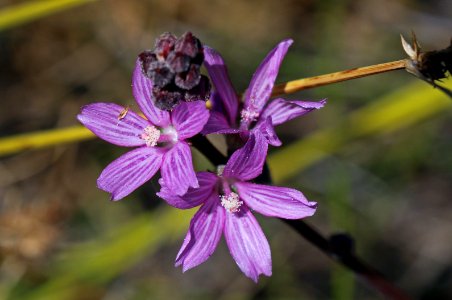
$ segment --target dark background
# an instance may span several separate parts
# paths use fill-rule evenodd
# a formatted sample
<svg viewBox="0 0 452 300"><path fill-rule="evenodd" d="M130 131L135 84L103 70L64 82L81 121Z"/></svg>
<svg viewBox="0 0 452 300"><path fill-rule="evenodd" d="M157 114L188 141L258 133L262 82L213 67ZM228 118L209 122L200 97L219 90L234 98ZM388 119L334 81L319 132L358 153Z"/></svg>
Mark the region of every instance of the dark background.
<svg viewBox="0 0 452 300"><path fill-rule="evenodd" d="M289 36L295 41L282 65L278 82L405 58L398 34L408 36L413 29L426 51L448 46L452 25L452 1L401 1L321 1L270 0L234 1L130 1L108 0L87 3L0 31L0 137L76 125L76 115L82 105L97 101L110 101L134 107L131 91L131 72L138 52L153 47L154 40L161 32L170 31L176 34L191 31L205 43L222 53L237 91L245 90L256 67L274 45ZM0 299L292 299L382 299L380 295L364 282L333 262L278 220L258 218L272 247L273 275L255 284L241 273L222 241L215 253L206 263L184 274L172 266L193 212L182 212L169 208L154 196L157 185L154 180L120 202L109 202L109 196L96 188L96 178L106 165L125 151L98 139L7 155L0 158ZM275 178L278 183L300 189L311 199L319 203L318 213L306 220L326 235L345 231L354 237L359 255L416 299L452 299L452 257L451 184L452 174L451 105L434 111L438 104L449 100L403 71L388 73L297 93L286 98L319 100L328 97L326 108L278 127L278 132L285 145L280 149L272 149L273 156L291 144L295 150L269 163L279 175L287 164L295 176ZM403 111L415 106L418 95L432 102L406 116ZM387 124L365 134L355 134L361 129L370 127L385 119ZM27 1L0 1L1 10ZM378 103L398 103L404 100L402 105L373 108ZM309 163L293 164L295 156L304 156ZM366 118L352 118L367 108ZM204 160L196 154L199 169ZM305 138L306 144L293 144ZM313 143L316 152L308 152ZM390 117L400 112L403 117Z"/></svg>

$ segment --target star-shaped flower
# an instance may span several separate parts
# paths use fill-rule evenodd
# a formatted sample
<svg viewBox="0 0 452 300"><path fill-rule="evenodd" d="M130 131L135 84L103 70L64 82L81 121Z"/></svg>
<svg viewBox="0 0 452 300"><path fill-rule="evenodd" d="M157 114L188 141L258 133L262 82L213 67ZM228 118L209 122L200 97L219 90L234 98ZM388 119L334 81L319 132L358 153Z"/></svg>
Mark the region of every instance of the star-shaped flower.
<svg viewBox="0 0 452 300"><path fill-rule="evenodd" d="M120 146L137 148L126 153L114 161L104 169L97 181L98 187L110 193L112 200L118 200L126 196L153 177L159 169L163 178L172 192L178 195L183 195L189 187L195 188L199 186L193 167L190 149L187 139L199 133L208 120L209 113L203 101L185 102L180 104L171 112L161 110L153 105L152 96L152 81L143 75L141 66L138 60L133 73L132 86L135 99L146 119L133 112L119 105L112 103L95 103L84 106L77 117L80 122L99 137L113 144Z"/></svg>
<svg viewBox="0 0 452 300"><path fill-rule="evenodd" d="M248 182L261 174L267 151L267 141L263 135L251 133L245 146L234 152L225 166L218 167L217 174L206 172L198 172L197 176L200 187L196 189L190 188L186 194L182 196L174 195L168 187L164 178L160 181L162 188L158 195L167 201L170 205L182 209L186 209L202 205L191 221L190 227L176 259L176 266L182 265L183 271L193 268L206 261L214 252L221 237L224 234L229 250L235 261L244 274L256 282L261 274L270 276L272 272L271 255L268 242L252 212L251 209L267 216L291 219L298 219L313 215L316 210L316 203L308 201L300 191L289 188L257 184Z"/></svg>
<svg viewBox="0 0 452 300"><path fill-rule="evenodd" d="M212 96L213 108L208 122L203 130L203 134L218 133L223 133L227 134L238 133L246 140L251 130L261 132L266 138L268 143L274 146L280 146L281 142L274 131L275 126L323 107L326 102L325 100L316 102L287 100L280 98L268 102L282 61L293 40L287 39L278 44L266 57L255 72L249 86L244 95L243 107L240 107L237 95L228 76L227 68L220 54L210 47L204 47L205 63L208 72L216 92Z"/></svg>

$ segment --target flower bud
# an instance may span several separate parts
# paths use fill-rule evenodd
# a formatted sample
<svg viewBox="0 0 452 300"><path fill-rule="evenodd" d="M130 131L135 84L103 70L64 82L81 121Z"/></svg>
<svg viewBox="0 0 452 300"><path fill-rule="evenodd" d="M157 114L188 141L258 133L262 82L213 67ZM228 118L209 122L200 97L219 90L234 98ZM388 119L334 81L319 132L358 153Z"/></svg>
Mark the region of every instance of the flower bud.
<svg viewBox="0 0 452 300"><path fill-rule="evenodd" d="M210 83L208 78L200 73L200 69L204 59L203 47L200 41L191 32L187 32L178 38L170 33L164 33L156 40L154 49L142 52L139 56L141 62L143 74L147 77L152 80L152 93L154 104L159 108L165 110L171 110L181 101L207 100L210 95Z"/></svg>

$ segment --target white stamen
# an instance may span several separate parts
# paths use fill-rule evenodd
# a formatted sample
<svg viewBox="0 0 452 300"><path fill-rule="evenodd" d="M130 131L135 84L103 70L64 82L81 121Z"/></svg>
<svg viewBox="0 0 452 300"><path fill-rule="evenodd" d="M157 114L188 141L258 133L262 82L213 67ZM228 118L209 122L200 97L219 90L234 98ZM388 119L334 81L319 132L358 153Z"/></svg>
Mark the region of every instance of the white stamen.
<svg viewBox="0 0 452 300"><path fill-rule="evenodd" d="M240 201L239 198L238 194L231 192L228 196L224 195L220 197L221 201L221 205L230 213L235 213L240 211L240 207L243 203L243 201Z"/></svg>
<svg viewBox="0 0 452 300"><path fill-rule="evenodd" d="M220 177L221 177L224 171L225 165L218 165L217 168L217 176Z"/></svg>
<svg viewBox="0 0 452 300"><path fill-rule="evenodd" d="M142 139L143 139L148 147L152 147L156 146L158 141L160 137L160 131L154 126L147 126L144 130L140 137Z"/></svg>
<svg viewBox="0 0 452 300"><path fill-rule="evenodd" d="M252 122L256 120L259 116L259 114L257 111L250 109L243 109L241 112L241 117L244 122Z"/></svg>

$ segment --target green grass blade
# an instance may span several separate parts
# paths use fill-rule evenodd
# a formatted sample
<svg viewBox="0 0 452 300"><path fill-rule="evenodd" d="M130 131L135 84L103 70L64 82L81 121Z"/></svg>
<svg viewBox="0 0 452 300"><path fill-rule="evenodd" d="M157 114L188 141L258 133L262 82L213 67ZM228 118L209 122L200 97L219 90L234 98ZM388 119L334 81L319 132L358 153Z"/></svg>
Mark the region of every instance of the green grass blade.
<svg viewBox="0 0 452 300"><path fill-rule="evenodd" d="M87 129L81 126L67 127L69 128L54 129L45 131L23 134L10 137L0 138L0 156L19 152L31 149L36 149L78 141L94 138L96 136Z"/></svg>
<svg viewBox="0 0 452 300"><path fill-rule="evenodd" d="M4 8L0 10L0 31L15 27L47 16L57 12L61 11L80 5L95 1L96 0L42 0L38 1L32 1Z"/></svg>

